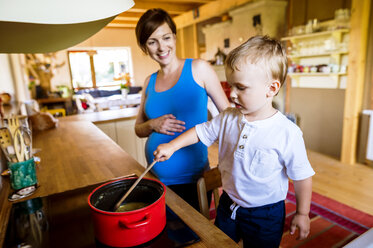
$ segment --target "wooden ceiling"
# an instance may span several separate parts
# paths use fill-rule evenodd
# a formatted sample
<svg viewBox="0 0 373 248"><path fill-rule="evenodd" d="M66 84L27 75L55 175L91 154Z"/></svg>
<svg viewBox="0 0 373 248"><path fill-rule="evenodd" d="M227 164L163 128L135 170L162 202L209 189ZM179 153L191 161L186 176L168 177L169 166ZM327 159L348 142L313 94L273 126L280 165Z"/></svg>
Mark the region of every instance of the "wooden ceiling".
<svg viewBox="0 0 373 248"><path fill-rule="evenodd" d="M110 23L105 28L135 28L137 22L143 13L152 8L161 8L165 10L174 18L182 14L195 9L203 5L216 1L217 0L134 0L135 4L132 8L124 12L119 15Z"/></svg>

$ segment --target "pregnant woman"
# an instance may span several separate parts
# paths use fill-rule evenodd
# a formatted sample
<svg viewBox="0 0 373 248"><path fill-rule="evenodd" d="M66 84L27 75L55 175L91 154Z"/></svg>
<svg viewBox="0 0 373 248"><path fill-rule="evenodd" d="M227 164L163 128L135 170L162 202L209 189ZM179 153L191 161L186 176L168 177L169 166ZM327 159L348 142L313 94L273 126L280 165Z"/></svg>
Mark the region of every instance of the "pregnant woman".
<svg viewBox="0 0 373 248"><path fill-rule="evenodd" d="M230 105L216 74L208 62L198 59L181 59L176 56L176 27L168 13L161 9L151 9L142 15L136 27L136 33L137 41L141 49L160 65L160 69L146 78L140 106L135 127L136 134L140 137L148 137L145 152L148 164L153 161L153 153L159 144L168 142L195 125L207 121L208 112L207 108L208 96L212 99L220 112ZM177 152L167 161L158 163L153 167L152 171L160 180L191 205L198 210L199 208L196 183L203 172L208 166L207 147L200 142L196 144L182 149Z"/></svg>

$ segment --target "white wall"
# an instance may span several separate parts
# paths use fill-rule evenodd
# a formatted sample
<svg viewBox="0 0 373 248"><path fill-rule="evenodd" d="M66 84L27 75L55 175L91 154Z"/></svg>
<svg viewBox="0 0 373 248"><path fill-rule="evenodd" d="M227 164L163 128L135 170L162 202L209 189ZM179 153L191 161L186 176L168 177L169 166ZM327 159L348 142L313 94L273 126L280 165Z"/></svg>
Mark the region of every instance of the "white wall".
<svg viewBox="0 0 373 248"><path fill-rule="evenodd" d="M75 48L82 47L130 47L132 56L134 77L134 84L142 87L146 77L159 69L157 63L156 63L141 51L137 44L134 29L127 29L105 28L85 41L73 47ZM0 92L7 92L12 95L13 99L17 98L12 74L11 65L8 54L0 54ZM58 64L65 61L64 65L54 71L54 76L51 81L52 90L56 90L56 86L61 85L65 85L71 88L71 80L67 56L67 50L64 50L57 52L57 62ZM22 77L25 75L20 75L18 76Z"/></svg>
<svg viewBox="0 0 373 248"><path fill-rule="evenodd" d="M264 0L260 1L256 1L245 5L229 12L229 16L231 16L231 20L211 25L209 25L202 30L205 35L206 45L206 52L202 57L207 60L214 59L214 56L218 48L222 49L225 54L241 44L249 38L257 34L257 32L253 25L253 17L260 14L263 30L262 34L277 38L284 36L286 21L286 9L287 1L271 0ZM230 48L224 48L224 39L227 39L228 37L230 41Z"/></svg>
<svg viewBox="0 0 373 248"><path fill-rule="evenodd" d="M71 83L69 67L68 63L67 50L62 50L64 51L57 52L56 55L56 64L59 64L64 62L64 65L54 70L53 75L54 73L54 75L51 80L51 85L52 91L53 91L57 90L57 86L64 85L70 88L71 88Z"/></svg>
<svg viewBox="0 0 373 248"><path fill-rule="evenodd" d="M233 46L231 44L230 48L224 48L224 39L229 38L231 43L234 38L232 34L231 35L232 22L231 20L223 22L212 25L209 25L202 29L205 36L206 48L206 52L205 52L200 55L202 59L209 60L214 60L214 57L218 50L218 48L220 48L222 52L226 54L231 50L232 50Z"/></svg>
<svg viewBox="0 0 373 248"><path fill-rule="evenodd" d="M336 158L340 158L342 141L343 117L344 104L345 90L341 89L333 89L291 88L290 101L291 102L290 111L298 115L300 119L300 124L307 149L315 151L332 156Z"/></svg>
<svg viewBox="0 0 373 248"><path fill-rule="evenodd" d="M5 92L6 92L12 95L13 100L15 96L15 92L13 80L11 69L11 67L8 54L0 54L0 93Z"/></svg>
<svg viewBox="0 0 373 248"><path fill-rule="evenodd" d="M95 35L74 47L122 47L120 46L130 47L132 56L134 72L134 79L135 85L142 86L146 77L159 69L158 64L151 59L141 51L137 44L135 33L135 29L127 29L107 28L103 29Z"/></svg>
<svg viewBox="0 0 373 248"><path fill-rule="evenodd" d="M159 69L157 63L156 63L141 51L137 44L134 29L105 28L85 41L73 47L74 49L79 48L100 47L130 47L132 56L133 68L134 76L133 80L135 85L142 86L146 77ZM65 65L59 68L54 72L54 76L51 81L51 87L55 90L57 85L65 85L71 88L71 80L67 55L67 49L57 53L57 64L65 60Z"/></svg>
<svg viewBox="0 0 373 248"><path fill-rule="evenodd" d="M271 0L262 0L247 4L229 12L231 20L207 26L202 30L205 35L206 47L206 52L200 55L202 59L209 60L213 59L219 47L226 55L230 51L244 42L251 37L258 33L253 25L253 16L261 14L262 33L278 39L284 36L286 24L286 9L287 1ZM280 111L284 112L285 106L285 96L284 91L282 88L274 100ZM220 81L226 81L222 67L214 67L219 77ZM230 48L224 48L224 39L227 39L228 37L230 41Z"/></svg>

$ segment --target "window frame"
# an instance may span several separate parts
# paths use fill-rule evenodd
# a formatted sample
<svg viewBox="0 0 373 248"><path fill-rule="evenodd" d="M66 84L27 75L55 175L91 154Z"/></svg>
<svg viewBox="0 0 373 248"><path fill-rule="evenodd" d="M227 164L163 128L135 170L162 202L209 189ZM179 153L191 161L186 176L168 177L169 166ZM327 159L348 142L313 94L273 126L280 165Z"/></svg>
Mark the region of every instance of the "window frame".
<svg viewBox="0 0 373 248"><path fill-rule="evenodd" d="M131 78L133 78L133 62L132 58L131 47L98 47L76 48L67 50L67 56L69 68L71 86L73 90L90 89L105 88L116 87L120 85L120 82L113 84L101 86L97 86L95 68L93 56L98 53L96 52L99 50L118 50L123 49L127 50L129 59L127 60L129 61L128 66L128 74L129 72ZM92 86L88 87L74 87L73 80L70 58L70 53L77 53L80 52L85 52L88 54L90 63L90 67L92 83Z"/></svg>

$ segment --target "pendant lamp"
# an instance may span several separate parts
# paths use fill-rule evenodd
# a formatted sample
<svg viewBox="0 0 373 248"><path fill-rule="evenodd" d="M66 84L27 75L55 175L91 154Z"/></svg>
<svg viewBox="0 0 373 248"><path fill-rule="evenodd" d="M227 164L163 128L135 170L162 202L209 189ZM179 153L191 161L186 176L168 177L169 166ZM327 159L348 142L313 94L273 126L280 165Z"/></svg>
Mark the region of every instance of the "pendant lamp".
<svg viewBox="0 0 373 248"><path fill-rule="evenodd" d="M75 45L85 40L103 28L119 14L131 8L134 4L133 0L10 0L0 0L0 53L42 53L55 52Z"/></svg>

